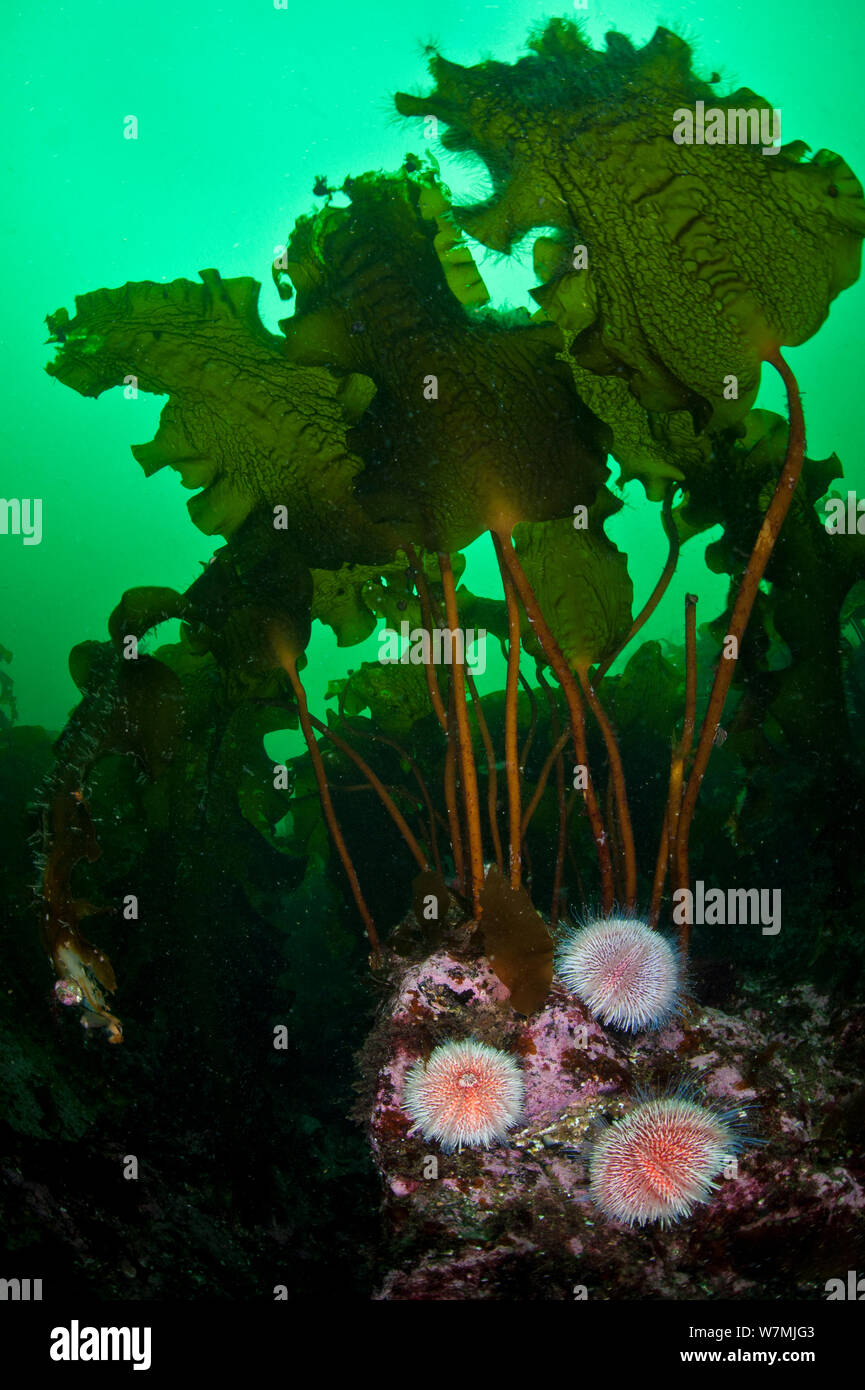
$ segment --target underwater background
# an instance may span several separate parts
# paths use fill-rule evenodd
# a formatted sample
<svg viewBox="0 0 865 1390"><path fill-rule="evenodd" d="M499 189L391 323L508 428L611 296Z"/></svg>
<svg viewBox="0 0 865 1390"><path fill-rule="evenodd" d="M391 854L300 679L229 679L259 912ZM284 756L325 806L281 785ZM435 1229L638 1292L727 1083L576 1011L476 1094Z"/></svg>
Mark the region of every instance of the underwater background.
<svg viewBox="0 0 865 1390"><path fill-rule="evenodd" d="M297 218L316 211L315 182L401 168L408 152L434 155L454 205L484 201L493 186L481 158L424 141L419 124L396 116L392 94L430 91L425 43L461 64L517 61L530 32L555 14L579 21L594 48L615 28L642 48L661 24L685 38L700 76L718 73L724 93L747 85L781 110L783 138L838 152L859 177L865 169L865 113L860 92L865 15L856 3L671 4L613 3L553 10L525 0L483 4L275 6L268 1L120 5L70 2L57 12L18 11L4 47L5 210L0 233L7 288L0 335L4 498L42 498L41 543L0 534L0 642L7 655L0 750L6 979L0 1011L0 1207L10 1273L103 1298L270 1298L278 1285L296 1300L339 1286L343 1297L563 1297L571 1272L540 1281L535 1257L488 1296L450 1274L402 1289L392 1272L418 1259L418 1231L380 1214L381 1185L389 1182L380 1133L372 1163L366 1126L385 1040L370 1037L394 980L370 979L363 930L327 836L300 727L269 717L213 742L213 711L202 694L186 728L202 734L182 779L146 787L141 767L114 749L87 783L102 853L80 869L79 891L102 906L136 895L143 920L108 917L87 933L112 957L126 1041L112 1049L57 1004L33 906L40 786L52 769L51 747L80 698L68 656L79 643L108 643L108 619L125 591L151 585L185 592L225 541L197 530L186 511L187 494L171 468L146 476L129 449L154 437L165 397L108 390L96 403L48 375L45 317L84 293L129 282L195 280L202 269L261 281L260 319L272 335L287 313L269 273ZM769 696L755 677L756 716L714 751L690 846L693 877L782 889L785 927L778 937L695 929L690 987L703 1004L751 1019L755 1053L747 1101L812 1055L825 1071L806 1080L809 1139L826 1172L861 1173L855 1138L865 1115L861 845L865 740L865 589L848 584L837 634L840 682L825 706L805 692L788 730L768 713ZM662 603L609 673L620 678L636 648L655 642L643 685L616 709L648 899L673 729L683 693L684 595L699 595L702 703L720 635L710 627L727 605L730 573L705 558L724 530L714 524L687 542ZM834 300L826 324L802 346L785 350L804 400L808 459L842 461L826 487L865 494L862 418L863 287L858 283ZM861 1231L854 1179L831 1199L851 1217L827 1233L732 1247L724 1234L689 1256L693 1282L656 1284L648 1297L820 1297L825 1280L850 1268ZM413 867L386 818L370 818L345 795L339 809L371 910L385 937L413 911ZM624 505L606 521L605 534L626 555L636 615L651 594L668 552L657 505L634 476L619 490L613 457L608 485ZM303 676L309 707L321 719L336 706L333 684L377 657L383 618L362 644L341 647L331 626L313 621ZM510 257L471 244L493 309L535 311L531 232ZM298 810L274 809L247 767L256 740L264 767L297 759ZM501 577L486 536L466 547L462 583L481 598L501 599ZM596 1297L644 1297L638 1276L599 1256ZM493 642L477 689L494 703L505 684L506 659ZM784 383L767 366L755 407L787 416ZM528 652L521 667L541 706L537 744L555 741ZM532 844L538 908L546 913L553 874ZM174 617L142 641L143 653L179 640ZM763 652L762 671L783 668L787 659L782 638ZM630 1247L632 1270L649 1260L648 1247ZM805 590L789 595L793 614L814 596ZM821 1216L796 1193L805 1225ZM137 139L123 138L129 116L138 117ZM554 820L537 830L555 842ZM141 1175L123 1175L132 1154Z"/></svg>
<svg viewBox="0 0 865 1390"><path fill-rule="evenodd" d="M261 319L272 331L286 311L269 281L269 264L296 217L317 207L311 190L318 173L339 182L347 173L396 168L420 136L393 113L392 92L424 89L424 42L439 42L454 61L515 60L530 29L555 11L530 3L438 6L427 14L382 2L361 13L338 0L329 9L325 36L319 15L292 4L286 12L262 4L210 7L143 3L115 33L112 4L66 5L46 33L35 16L16 15L6 56L8 184L1 245L10 284L2 333L5 496L44 498L44 535L40 548L6 542L0 555L8 612L2 641L15 655L20 720L58 728L76 696L64 662L75 641L104 637L105 597L151 581L182 588L213 549L189 524L178 479L165 471L148 480L129 457L129 446L154 434L162 402L143 394L130 403L118 391L92 406L44 377L44 313L94 286L195 276L203 266L262 279ZM572 12L596 45L612 27L643 44L661 23L695 44L698 68L771 97L792 137L842 153L855 172L861 167L865 130L857 76L865 20L853 3L701 6L592 5ZM849 488L865 483L859 422L853 410L864 335L857 291L836 300L824 332L797 350L794 364L808 401L808 441L812 457L840 456ZM663 564L665 546L638 481L607 533L628 547L638 609ZM706 615L724 599L725 581L706 573L701 556L714 531L686 551L666 604L642 635L681 641L681 595L698 588ZM482 271L496 305L526 306L533 281L529 248L516 263L485 255ZM442 174L457 199L487 191L482 163L443 153ZM317 624L311 665L336 675L362 653L339 653L330 631ZM766 372L758 405L782 410L784 389ZM476 587L498 583L481 542ZM123 117L139 116L139 140L123 140ZM312 671L310 695L319 704L327 682Z"/></svg>

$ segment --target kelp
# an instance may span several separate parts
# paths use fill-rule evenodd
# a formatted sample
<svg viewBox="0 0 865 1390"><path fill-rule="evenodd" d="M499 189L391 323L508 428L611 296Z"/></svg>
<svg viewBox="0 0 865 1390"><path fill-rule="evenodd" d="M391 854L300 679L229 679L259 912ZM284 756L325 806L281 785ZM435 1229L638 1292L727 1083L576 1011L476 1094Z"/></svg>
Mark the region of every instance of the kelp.
<svg viewBox="0 0 865 1390"><path fill-rule="evenodd" d="M348 564L334 570L312 569L313 591L311 616L330 627L334 633L339 647L352 646L365 641L377 627L376 614L364 599L368 586L375 583L381 576L381 568Z"/></svg>
<svg viewBox="0 0 865 1390"><path fill-rule="evenodd" d="M843 466L835 454L823 460L805 458L800 485L766 571L766 585L756 602L752 639L741 656L747 670L751 721L766 727L771 723L790 748L796 747L837 765L843 762L848 739L839 638L844 598L865 570L865 538L855 534L838 538L828 534L818 505L834 480L843 476ZM786 421L769 411L752 411L728 448L735 457L735 468L697 478L673 516L683 542L719 523L725 530L706 550L706 563L712 571L738 577L746 544L768 503L786 445ZM712 627L719 642L726 631L727 614L721 614Z"/></svg>
<svg viewBox="0 0 865 1390"><path fill-rule="evenodd" d="M484 950L520 1013L539 1008L551 980L551 939L527 886L550 881L552 924L575 881L584 899L636 908L646 824L635 834L624 776L627 762L658 779L634 747L674 745L652 903L659 910L664 877L687 887L690 822L733 677L734 660L705 669L726 631L741 640L751 617L757 636L743 662L734 733L749 734L752 764L761 735L816 749L816 709L843 715L837 613L861 569L860 547L832 547L813 509L837 465L807 459L799 391L779 347L803 342L820 328L833 298L857 278L865 219L860 185L839 156L793 143L765 150L747 142L678 144L673 119L702 101L724 118L771 110L747 88L723 97L693 73L689 46L662 28L642 50L617 33L596 53L573 23L551 20L519 62L460 67L431 52L432 94L396 97L399 112L443 121L445 149L476 151L490 170L494 193L480 206L455 207L433 161L409 155L399 171L315 182L325 206L296 220L271 275L295 312L271 335L258 320L258 283L202 271L202 284L145 282L86 295L48 319L59 353L48 371L86 396L115 385L169 395L155 440L132 450L148 474L169 463L198 495L189 505L196 526L229 540L184 594L154 586L127 592L108 624L116 663L167 618L181 619L181 642L104 677L102 717L121 709L152 793L151 814L172 818L156 798L177 769L176 694L207 748L194 751L195 767L216 789L198 812L177 784L178 814L216 817L239 806L249 831L297 860L337 851L378 968L387 957L356 870L359 825L382 825L407 854L418 920L433 899L436 941L459 919L465 949ZM330 684L327 722L309 707L301 676L313 621L329 624L342 648L367 640L380 622L422 641L473 626L500 641L508 664L505 692L481 698L464 652L445 665L379 659ZM615 679L605 673L663 595L686 537L720 522L725 532L707 558L732 576L730 608L701 645L689 598L681 664L648 643ZM609 451L661 507L669 554L652 598L636 616L627 562L603 529L620 502L607 487ZM534 230L535 313L495 314L468 238L505 253ZM302 729L307 751L288 768L287 808L263 780L262 736L287 724ZM488 531L502 581L501 597L479 597L461 585L464 547ZM790 422L751 411L764 360L778 368L787 389ZM84 812L64 800L56 835L88 856L95 847ZM588 837L598 864L592 878L573 852ZM536 661L537 690L519 669L526 652ZM546 875L529 862L542 831ZM801 584L821 595L801 617ZM202 711L217 709L219 726L206 735Z"/></svg>
<svg viewBox="0 0 865 1390"><path fill-rule="evenodd" d="M404 171L389 177L371 174L345 180L348 208L327 206L312 218L300 219L287 243L285 270L296 290L295 314L281 323L292 362L373 376L377 391L349 437L367 464L356 485L370 518L391 524L401 536L432 551L456 552L488 529L509 532L517 521L571 515L576 504L591 505L605 477L605 432L577 396L565 365L556 361L556 342L543 325L507 326L495 317L469 312L452 291L437 251L438 227L448 213L446 198L432 173Z"/></svg>
<svg viewBox="0 0 865 1390"><path fill-rule="evenodd" d="M474 151L486 162L494 192L485 203L454 209L458 224L487 247L506 253L533 228L554 227L563 246L586 249L578 288L552 282L537 296L543 305L567 293L582 306L582 323L573 307L569 326L577 332L570 349L577 362L595 373L622 375L643 407L651 411L688 410L699 424L729 425L742 418L757 394L761 362L781 345L800 345L819 329L835 296L858 279L865 215L861 185L841 157L825 149L805 161L807 146L798 140L764 155L761 143L676 143L673 138L676 113L704 106L720 112L772 111L766 101L745 87L725 96L693 73L689 44L663 27L639 50L622 33L608 32L605 51L595 51L575 23L556 18L529 40L530 55L510 65L491 60L466 68L430 50L429 67L436 86L427 96L396 95L396 107L403 116L434 116L445 123L444 148ZM730 375L738 380L737 398L726 399L723 386Z"/></svg>
<svg viewBox="0 0 865 1390"><path fill-rule="evenodd" d="M192 520L204 533L230 536L257 507L281 508L275 519L296 552L312 565L388 560L394 547L391 536L368 523L354 498L354 485L363 463L346 447L346 426L364 410L374 393L373 382L356 374L337 377L324 370L287 364L281 339L265 330L257 315L258 283L247 277L223 281L216 270L204 270L199 284L180 279L165 285L147 281L77 297L74 319L62 308L47 318L49 330L60 349L48 372L83 395L95 398L113 386L169 396L154 440L132 448L147 477L168 465L179 473L184 488L201 489L187 504Z"/></svg>
<svg viewBox="0 0 865 1390"><path fill-rule="evenodd" d="M628 572L627 557L604 535L597 508L593 508L593 526L578 530L572 520L521 524L515 531L515 548L558 644L572 669L588 670L617 648L630 626L633 588ZM545 660L544 654L527 621L523 626L523 647L538 659ZM613 512L621 506L607 494L613 504L608 510Z"/></svg>
<svg viewBox="0 0 865 1390"><path fill-rule="evenodd" d="M17 705L14 693L14 683L8 673L0 669L0 728L7 727L15 723L17 716ZM7 663L12 662L12 653L0 644L0 661ZM5 706L8 713L4 713L3 706Z"/></svg>
<svg viewBox="0 0 865 1390"><path fill-rule="evenodd" d="M382 664L378 662L363 662L360 667L345 679L331 682L328 691L328 697L337 697L346 715L352 717L368 708L374 728L394 737L404 734L418 721L430 717L431 713L426 679L419 664Z"/></svg>
<svg viewBox="0 0 865 1390"><path fill-rule="evenodd" d="M523 887L515 891L493 866L487 875L482 896L483 913L481 930L484 952L495 973L510 991L510 1002L517 1012L528 1015L541 1007L549 992L553 976L553 942L546 924L534 908L527 892Z"/></svg>
<svg viewBox="0 0 865 1390"><path fill-rule="evenodd" d="M176 754L182 734L179 682L172 671L145 654L128 661L116 655L109 644L89 642L77 646L70 655L70 672L84 697L54 748L55 763L40 792L42 826L40 863L42 902L40 912L43 938L62 989L86 1008L81 1021L87 1026L105 1028L110 1042L122 1041L121 1021L111 1012L106 999L117 987L110 959L86 938L80 926L83 918L108 911L79 896L73 880L76 868L82 861L95 862L101 853L87 798L87 782L96 763L112 753L132 755L143 775L155 780L162 776Z"/></svg>

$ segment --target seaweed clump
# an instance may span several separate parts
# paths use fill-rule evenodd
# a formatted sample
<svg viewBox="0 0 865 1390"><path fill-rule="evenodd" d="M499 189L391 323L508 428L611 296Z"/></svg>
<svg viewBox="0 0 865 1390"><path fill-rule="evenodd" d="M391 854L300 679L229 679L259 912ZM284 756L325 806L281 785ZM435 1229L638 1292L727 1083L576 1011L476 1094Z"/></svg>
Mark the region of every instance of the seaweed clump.
<svg viewBox="0 0 865 1390"><path fill-rule="evenodd" d="M103 642L76 646L69 664L82 698L58 740L17 725L12 686L0 670L0 766L11 807L38 783L36 911L56 978L52 1024L65 1028L75 1003L86 1028L128 1048L89 1050L90 1095L38 1039L39 1010L20 1041L0 1016L9 1062L5 1113L22 1144L85 1135L102 1115L123 1112L123 1153L148 1143L153 1170L183 1191L150 1194L118 1238L149 1295L175 1279L176 1225L197 1224L181 1272L197 1284L254 1286L252 1265L301 1249L299 1283L329 1263L361 1209L370 1226L380 1176L397 1238L382 1297L493 1296L516 1286L569 1297L577 1239L589 1280L640 1296L728 1294L784 1293L838 1267L855 1236L858 1013L828 1009L800 975L852 989L862 957L855 907L865 902L862 866L848 848L861 833L864 761L850 741L865 719L862 538L833 539L823 523L822 499L843 470L838 458L809 459L797 386L781 350L818 332L833 298L857 278L863 223L861 187L839 156L790 141L771 154L749 143L677 144L673 113L701 102L724 114L772 109L746 89L724 96L694 74L687 45L663 29L641 50L617 34L597 53L573 24L551 21L519 62L461 68L432 53L433 93L396 99L404 117L436 115L446 150L474 149L488 163L494 192L484 205L456 206L433 160L409 155L401 169L315 182L320 205L297 219L269 273L292 313L270 334L259 320L257 281L218 275L96 290L47 320L58 350L48 372L87 397L115 387L167 396L156 438L132 449L144 471L177 470L196 526L227 541L182 593L154 583L120 596ZM694 967L680 1017L636 1041L603 1027L553 981L553 945L569 912L638 910L662 927L694 864L700 877L730 886L780 879L785 891L785 945L682 924ZM618 1229L585 1206L584 1152L595 1125L627 1113L639 1089L672 1086L684 1068L730 1108L759 1107L762 1145L672 1242ZM524 1074L530 1110L506 1153L449 1155L445 1185L418 1177L426 1145L409 1136L400 1079L449 1035L507 1049ZM731 580L725 612L698 626L695 597L686 603L681 646L637 641L691 538L721 526L706 560ZM606 534L621 503L612 461L656 502L668 556L649 601L636 613L628 558ZM305 671L315 622L351 649L386 625L392 660L366 660L330 685L326 713L308 700ZM533 234L532 311L491 309L477 247L505 254ZM366 955L383 1005L362 1054L361 1111L379 1174L372 1174L359 1137L341 1133L351 1081L332 1065L370 1031ZM483 692L467 646L469 630L502 647L505 688ZM495 595L470 592L462 550L481 539L501 576ZM764 361L784 378L789 419L752 409ZM201 1174L202 1154L234 1155L244 1180L231 1195ZM92 1250L90 1218L61 1187L70 1248ZM276 765L264 741L286 728L302 731L305 752ZM4 793L2 810L17 882L25 855ZM14 969L19 995L39 997L38 972ZM232 1219L197 1220L213 1195ZM243 1231L264 1201L268 1235ZM101 1134L79 1160L106 1162ZM171 1261L158 1248L160 1220L172 1234ZM180 622L178 640L158 641L164 622Z"/></svg>
<svg viewBox="0 0 865 1390"><path fill-rule="evenodd" d="M742 670L736 719L754 729L770 708L760 658L739 664L739 646L755 611L768 641L789 634L791 689L802 674L842 711L842 670L817 661L792 631L790 607L800 553L819 554L812 503L841 466L808 460L797 382L779 350L817 332L834 297L857 279L865 216L860 185L839 156L823 151L807 162L801 141L765 152L752 143L677 143L670 130L673 112L710 99L721 114L771 109L746 89L722 98L693 74L688 45L662 28L641 51L617 33L596 53L574 25L554 19L518 63L459 67L432 53L433 93L395 99L404 117L431 113L445 124L444 148L477 150L493 175L494 195L482 206L456 207L432 163L410 155L399 172L347 178L340 207L324 178L315 187L325 206L297 221L271 271L281 296L296 305L275 336L259 323L256 281L146 282L82 296L73 320L61 309L47 320L60 348L48 371L86 396L126 382L169 397L155 441L132 450L147 473L169 464L198 495L189 504L196 525L229 541L216 563L182 596L156 590L125 598L111 636L140 641L167 616L182 618L186 650L211 662L232 704L258 706L302 728L308 756L292 787L315 793L368 937L374 968L387 955L354 860L367 849L345 826L350 795L361 795L408 854L433 920L464 912L473 950L486 949L519 1012L538 1008L550 983L551 934L568 894L633 911L642 896L658 922L666 886L689 888L691 822L736 670ZM660 741L674 739L665 792L634 810L626 786L630 673L610 678L609 668L663 596L686 538L719 521L726 531L717 562L732 573L731 603L703 650L718 663L710 682L698 652L695 602L686 605L684 650L673 684L681 721L665 706ZM603 530L620 503L608 487L610 453L660 501L670 556L651 600L634 616L627 562ZM416 652L389 668L369 662L332 691L340 707L323 721L308 706L302 675L312 621L330 622L343 646L362 641L381 620L408 624ZM494 313L468 239L505 253L534 228L538 279L532 316ZM508 663L505 691L480 698L461 637L471 614L500 642ZM459 586L462 548L487 534L501 575L501 598L481 599ZM751 412L763 361L776 367L787 389L789 424ZM819 622L833 620L857 574L849 557L839 564ZM87 841L67 816L46 837ZM790 539L777 564L772 552L792 503ZM297 803L292 835L317 833ZM428 656L444 631L451 651L444 664ZM546 922L535 909L541 883L551 898ZM527 653L537 666L534 686L520 668Z"/></svg>

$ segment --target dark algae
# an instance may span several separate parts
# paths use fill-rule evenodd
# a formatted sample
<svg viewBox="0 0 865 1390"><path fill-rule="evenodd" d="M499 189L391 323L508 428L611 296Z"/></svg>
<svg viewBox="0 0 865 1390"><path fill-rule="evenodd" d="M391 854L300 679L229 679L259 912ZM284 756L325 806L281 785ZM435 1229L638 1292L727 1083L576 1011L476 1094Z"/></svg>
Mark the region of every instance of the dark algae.
<svg viewBox="0 0 865 1390"><path fill-rule="evenodd" d="M191 492L189 519L219 546L186 585L170 586L155 554L147 582L105 596L106 639L79 641L68 657L79 700L59 736L18 722L13 655L0 645L0 764L9 989L0 996L3 1149L0 1214L15 1254L105 1299L314 1298L339 1281L344 1297L381 1300L670 1300L820 1300L863 1250L863 800L865 796L865 531L838 457L811 458L805 435L813 396L799 389L792 350L824 332L831 303L858 281L865 217L862 186L841 155L788 138L769 99L698 68L686 39L662 27L641 47L615 30L596 48L578 23L555 17L532 31L522 58L461 64L428 47L429 89L393 98L411 152L399 168L321 173L263 278L288 315L268 329L258 280L207 268L187 277L91 289L47 316L54 381L92 399L118 388L163 399L156 436L131 448L147 479L170 467ZM730 581L720 613L688 592L670 643L642 633L709 532L705 571ZM646 492L645 525L663 538L664 565L646 586L639 549L616 530L632 481ZM497 303L492 272L505 256L532 266L529 308ZM313 696L320 626L357 659L327 670L327 704ZM456 195L446 180L463 160L485 171L479 196ZM146 1181L118 1184L111 1172L138 1152ZM482 550L490 579L482 591L467 567ZM771 377L785 414L756 402ZM292 754L271 755L288 730Z"/></svg>

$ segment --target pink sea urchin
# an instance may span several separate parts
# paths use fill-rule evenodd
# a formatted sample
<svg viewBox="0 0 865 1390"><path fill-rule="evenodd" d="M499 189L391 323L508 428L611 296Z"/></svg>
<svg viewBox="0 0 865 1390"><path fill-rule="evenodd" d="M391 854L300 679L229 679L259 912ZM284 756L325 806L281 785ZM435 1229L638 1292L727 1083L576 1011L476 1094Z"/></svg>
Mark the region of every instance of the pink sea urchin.
<svg viewBox="0 0 865 1390"><path fill-rule="evenodd" d="M719 1116L684 1097L646 1100L603 1132L592 1151L589 1166L592 1199L608 1217L636 1226L659 1220L665 1226L690 1213L696 1204L706 1201L717 1185L713 1180L723 1166L724 1158L738 1146L734 1135Z"/></svg>
<svg viewBox="0 0 865 1390"><path fill-rule="evenodd" d="M664 937L637 918L611 918L598 920L576 928L563 941L557 956L558 975L568 990L579 998L594 1016L603 1023L634 1031L660 1026L674 1013L679 989L679 968L677 953Z"/></svg>
<svg viewBox="0 0 865 1390"><path fill-rule="evenodd" d="M485 1148L502 1139L519 1118L523 1103L523 1081L519 1066L509 1054L473 1040L447 1042L434 1050L426 1063L419 1061L409 1070L405 1081L403 1101L405 1111L415 1122L411 1133L420 1132L425 1139L437 1140L446 1152L469 1147Z"/></svg>

